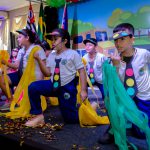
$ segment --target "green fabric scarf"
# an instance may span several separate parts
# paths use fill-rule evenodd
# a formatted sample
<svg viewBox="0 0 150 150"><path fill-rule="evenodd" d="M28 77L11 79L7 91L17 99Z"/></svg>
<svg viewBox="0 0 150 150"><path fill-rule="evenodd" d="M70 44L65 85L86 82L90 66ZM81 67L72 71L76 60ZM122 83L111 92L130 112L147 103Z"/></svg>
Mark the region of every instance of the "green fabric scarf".
<svg viewBox="0 0 150 150"><path fill-rule="evenodd" d="M117 74L116 67L114 67L106 61L105 61L103 65L103 80L105 99L105 103L108 113L112 128L111 131L114 135L115 139L115 142L120 150L128 150L126 134L126 129L129 125L129 122L133 123L139 127L146 135L146 139L148 144L148 150L150 150L150 129L148 125L148 118L146 114L139 110L134 102L127 93L124 87ZM135 150L137 149L132 143L131 144Z"/></svg>

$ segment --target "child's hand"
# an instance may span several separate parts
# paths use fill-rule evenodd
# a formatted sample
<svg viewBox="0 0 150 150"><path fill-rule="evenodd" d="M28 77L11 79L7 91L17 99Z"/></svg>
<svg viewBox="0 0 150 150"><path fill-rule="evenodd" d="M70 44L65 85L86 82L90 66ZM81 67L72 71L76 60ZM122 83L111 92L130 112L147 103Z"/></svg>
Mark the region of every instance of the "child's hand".
<svg viewBox="0 0 150 150"><path fill-rule="evenodd" d="M118 54L114 54L110 56L111 59L114 66L119 66L121 59L121 58Z"/></svg>
<svg viewBox="0 0 150 150"><path fill-rule="evenodd" d="M87 97L87 91L85 90L81 90L80 96L81 96L82 101L84 101Z"/></svg>

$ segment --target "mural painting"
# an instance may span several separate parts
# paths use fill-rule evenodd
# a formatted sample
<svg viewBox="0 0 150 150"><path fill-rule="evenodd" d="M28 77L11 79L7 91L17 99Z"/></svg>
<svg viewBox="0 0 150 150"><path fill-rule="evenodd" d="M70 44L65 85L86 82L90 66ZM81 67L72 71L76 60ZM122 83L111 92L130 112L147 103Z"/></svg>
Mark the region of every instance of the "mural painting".
<svg viewBox="0 0 150 150"><path fill-rule="evenodd" d="M68 23L69 31L72 36L73 47L74 49L78 49L78 51L82 50L81 55L84 55L84 46L83 41L85 38L92 37L96 38L98 42L98 46L97 50L108 55L115 52L114 44L112 38L112 31L114 27L118 24L125 22L127 22L133 24L135 28L135 46L142 47L148 49L150 49L150 1L148 0L143 1L139 0L134 0L132 1L128 0L124 0L121 2L117 0L101 0L103 1L95 0L85 0L85 1L77 3L69 4L67 5L68 13ZM63 8L62 6L59 10L59 19L61 23L61 21L63 12Z"/></svg>

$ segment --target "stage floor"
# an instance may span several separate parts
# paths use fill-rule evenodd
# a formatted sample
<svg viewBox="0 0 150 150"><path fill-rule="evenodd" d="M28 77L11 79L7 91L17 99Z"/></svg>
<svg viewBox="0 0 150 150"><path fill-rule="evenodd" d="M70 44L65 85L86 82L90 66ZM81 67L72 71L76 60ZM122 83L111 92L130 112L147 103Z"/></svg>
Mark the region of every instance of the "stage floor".
<svg viewBox="0 0 150 150"><path fill-rule="evenodd" d="M84 127L86 128L81 128L79 124L64 124L63 120L60 113L59 109L56 105L52 107L48 107L44 114L45 114L46 125L42 127L36 128L28 128L23 125L25 121L20 119L15 121L2 117L0 117L0 145L5 147L6 149L8 148L12 148L15 150L19 149L30 150L35 150L33 149L40 150L118 150L118 149L114 144L106 145L101 145L97 142L100 136L102 136L103 132L107 129L108 125L101 125L96 127L90 128ZM145 140L141 140L134 138L136 137L128 136L129 140L137 146L138 146L138 149L143 150L147 150L147 145Z"/></svg>

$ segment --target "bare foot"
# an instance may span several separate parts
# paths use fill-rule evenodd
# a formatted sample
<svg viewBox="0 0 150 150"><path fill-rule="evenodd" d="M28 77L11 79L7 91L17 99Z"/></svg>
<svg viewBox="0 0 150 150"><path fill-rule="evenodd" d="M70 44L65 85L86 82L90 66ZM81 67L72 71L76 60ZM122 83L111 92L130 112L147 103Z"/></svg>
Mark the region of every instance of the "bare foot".
<svg viewBox="0 0 150 150"><path fill-rule="evenodd" d="M28 120L25 124L25 126L31 127L35 127L40 126L45 124L44 118L43 114L41 114L36 116L30 120Z"/></svg>
<svg viewBox="0 0 150 150"><path fill-rule="evenodd" d="M97 102L92 102L91 104L92 108L96 111L98 107L98 106Z"/></svg>

